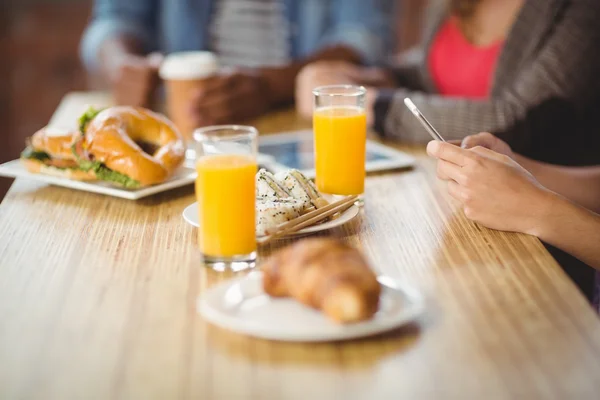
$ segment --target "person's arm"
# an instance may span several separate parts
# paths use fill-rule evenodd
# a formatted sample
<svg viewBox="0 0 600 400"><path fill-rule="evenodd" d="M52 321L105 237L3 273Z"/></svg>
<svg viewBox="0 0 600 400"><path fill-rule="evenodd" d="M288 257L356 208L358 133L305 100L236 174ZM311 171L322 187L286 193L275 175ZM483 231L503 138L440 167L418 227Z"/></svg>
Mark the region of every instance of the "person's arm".
<svg viewBox="0 0 600 400"><path fill-rule="evenodd" d="M514 159L522 166L534 175L541 184L554 192L558 193L583 207L596 212L600 212L600 166L578 167L568 167L543 163L517 154Z"/></svg>
<svg viewBox="0 0 600 400"><path fill-rule="evenodd" d="M513 152L510 146L504 141L488 132L483 132L468 136L462 140L461 147L468 149L481 146L498 153L503 154L513 159L530 172L543 186L594 212L600 212L600 166L578 167L571 167L549 164L528 158Z"/></svg>
<svg viewBox="0 0 600 400"><path fill-rule="evenodd" d="M125 2L121 2L110 0L97 0L94 5L92 20L85 32L81 44L81 50L82 58L88 70L95 79L110 86L116 103L137 106L146 106L150 104L153 91L158 84L158 70L162 57L156 54L149 56L144 55L154 48L153 43L153 37L155 29L156 7L156 0L133 0Z"/></svg>
<svg viewBox="0 0 600 400"><path fill-rule="evenodd" d="M328 13L329 27L320 40L312 54L307 54L289 65L282 68L264 68L260 70L265 79L272 103L275 105L293 100L296 77L302 68L309 64L321 61L341 61L356 64L365 64L369 65L381 63L393 49L393 25L395 18L395 2L391 0L330 0Z"/></svg>
<svg viewBox="0 0 600 400"><path fill-rule="evenodd" d="M140 55L155 50L153 44L156 25L157 0L129 0L125 1L111 0L95 0L92 12L92 18L83 35L80 45L81 58L88 71L96 73L102 69L102 62L107 60L108 56L117 57L129 54L136 54Z"/></svg>
<svg viewBox="0 0 600 400"><path fill-rule="evenodd" d="M242 68L233 73L220 75L219 79L215 79L191 100L190 117L196 121L197 126L223 123L230 121L243 121L260 115L273 108L293 102L296 84L296 78L302 68L311 63L322 61L337 61L358 64L370 63L381 59L390 49L388 43L391 33L393 0L330 0L328 20L330 25L329 30L324 33L316 48L310 53L301 54L298 59L283 67Z"/></svg>
<svg viewBox="0 0 600 400"><path fill-rule="evenodd" d="M258 69L258 74L263 81L268 99L268 106L273 107L291 102L294 96L295 84L296 77L302 68L313 62L322 61L344 61L352 63L358 63L362 60L360 54L354 49L341 43L324 48L305 58L291 63L282 67L266 67Z"/></svg>
<svg viewBox="0 0 600 400"><path fill-rule="evenodd" d="M460 203L467 218L493 229L530 234L571 254L595 268L600 269L600 216L575 204L542 186L533 176L514 160L507 156L479 146L469 149L464 149L449 143L434 141L429 143L427 150L429 155L438 159L437 173L439 178L448 182L448 193Z"/></svg>
<svg viewBox="0 0 600 400"><path fill-rule="evenodd" d="M189 115L197 126L203 126L234 122L243 122L265 113L270 109L292 102L294 96L296 76L301 68L312 60L349 60L357 63L360 57L352 50L343 46L337 46L324 49L306 59L297 61L282 67L241 68L221 73L204 84L202 90L192 95L190 100Z"/></svg>
<svg viewBox="0 0 600 400"><path fill-rule="evenodd" d="M540 205L549 211L539 218L536 229L531 233L543 241L573 255L588 265L600 270L600 215L579 206L557 195L549 195L546 201L547 205Z"/></svg>
<svg viewBox="0 0 600 400"><path fill-rule="evenodd" d="M383 121L377 121L383 128L384 136L410 142L425 142L430 138L403 103L405 97L409 96L446 139L460 139L469 134L485 130L499 134L518 150L529 149L534 141L533 132L550 132L558 124L571 119L593 101L598 91L597 72L600 68L600 59L594 50L600 40L600 26L597 22L600 17L600 9L588 1L571 2L559 23L553 27L552 34L533 62L522 67L514 80L504 84L506 89L489 100L476 100L452 98L404 89L380 91L378 103L387 104L387 114Z"/></svg>

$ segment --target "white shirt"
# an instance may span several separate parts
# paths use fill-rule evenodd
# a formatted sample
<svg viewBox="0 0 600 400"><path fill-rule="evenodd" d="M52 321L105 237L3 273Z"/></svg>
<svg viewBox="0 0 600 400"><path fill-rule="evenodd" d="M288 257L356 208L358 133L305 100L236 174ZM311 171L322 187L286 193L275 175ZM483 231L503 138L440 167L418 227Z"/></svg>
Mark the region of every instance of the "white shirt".
<svg viewBox="0 0 600 400"><path fill-rule="evenodd" d="M285 17L285 4L280 0L220 0L215 3L215 8L210 29L211 43L214 52L218 55L220 63L224 66L237 67L279 66L289 63L290 45L290 30L289 23Z"/></svg>

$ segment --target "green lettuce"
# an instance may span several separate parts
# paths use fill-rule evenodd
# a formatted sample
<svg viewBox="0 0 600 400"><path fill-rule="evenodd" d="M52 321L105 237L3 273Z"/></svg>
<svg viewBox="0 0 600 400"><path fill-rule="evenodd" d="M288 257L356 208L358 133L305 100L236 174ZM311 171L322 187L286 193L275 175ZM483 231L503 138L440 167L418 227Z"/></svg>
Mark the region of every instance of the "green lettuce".
<svg viewBox="0 0 600 400"><path fill-rule="evenodd" d="M99 165L95 171L97 178L105 181L109 181L120 185L128 189L134 189L140 187L140 182L129 177L128 176L110 169L102 164Z"/></svg>
<svg viewBox="0 0 600 400"><path fill-rule="evenodd" d="M21 154L21 158L27 159L31 159L41 161L47 160L51 158L47 153L40 151L36 151L31 147L28 146Z"/></svg>
<svg viewBox="0 0 600 400"><path fill-rule="evenodd" d="M93 170L96 176L99 180L112 182L124 187L124 188L131 189L140 188L140 182L131 178L126 175L110 169L103 164L97 161L93 161L83 160L79 159L78 161L81 169L85 171Z"/></svg>
<svg viewBox="0 0 600 400"><path fill-rule="evenodd" d="M79 130L83 136L84 132L85 134L85 130L90 121L97 116L97 114L101 112L104 109L97 109L93 107L89 107L80 117L79 116L78 123Z"/></svg>

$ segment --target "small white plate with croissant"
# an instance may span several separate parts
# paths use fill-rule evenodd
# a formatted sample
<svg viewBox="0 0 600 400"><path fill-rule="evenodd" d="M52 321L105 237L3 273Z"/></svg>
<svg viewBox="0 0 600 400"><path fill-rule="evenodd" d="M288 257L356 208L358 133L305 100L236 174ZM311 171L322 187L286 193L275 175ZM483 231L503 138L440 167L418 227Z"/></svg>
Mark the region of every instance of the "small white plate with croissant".
<svg viewBox="0 0 600 400"><path fill-rule="evenodd" d="M377 277L357 250L336 240L319 238L302 240L274 254L262 267L262 272L253 272L243 277L230 280L213 287L198 299L198 310L205 320L219 327L239 333L270 340L301 342L318 342L347 340L384 333L411 322L421 314L424 308L423 298L416 290L384 277Z"/></svg>

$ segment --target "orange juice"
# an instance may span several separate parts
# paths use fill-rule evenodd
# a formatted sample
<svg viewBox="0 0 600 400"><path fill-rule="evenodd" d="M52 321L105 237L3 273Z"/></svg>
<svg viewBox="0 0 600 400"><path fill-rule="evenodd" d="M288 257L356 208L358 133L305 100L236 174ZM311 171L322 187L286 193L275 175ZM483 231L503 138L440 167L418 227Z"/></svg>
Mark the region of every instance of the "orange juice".
<svg viewBox="0 0 600 400"><path fill-rule="evenodd" d="M230 257L250 254L256 250L255 223L255 175L257 171L257 163L253 157L245 155L211 155L200 158L197 165L196 195L198 200L200 226L198 236L199 246L204 255L216 257Z"/></svg>
<svg viewBox="0 0 600 400"><path fill-rule="evenodd" d="M319 190L325 193L341 195L355 195L364 193L366 145L366 115L363 108L349 106L336 106L316 109L313 116L313 123L315 143L315 154L316 182Z"/></svg>

